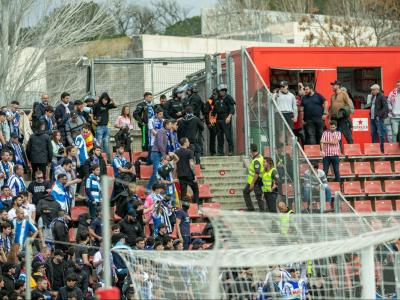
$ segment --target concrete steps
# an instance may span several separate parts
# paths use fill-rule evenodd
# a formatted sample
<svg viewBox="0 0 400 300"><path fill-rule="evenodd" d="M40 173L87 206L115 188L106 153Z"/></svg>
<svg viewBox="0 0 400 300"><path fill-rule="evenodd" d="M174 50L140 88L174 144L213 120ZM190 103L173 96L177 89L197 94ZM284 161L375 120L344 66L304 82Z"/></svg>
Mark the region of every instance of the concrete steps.
<svg viewBox="0 0 400 300"><path fill-rule="evenodd" d="M204 176L203 182L210 185L213 201L221 203L221 208L227 210L234 210L243 209L246 207L243 199L242 190L245 185L247 176L246 173L247 172L244 161L244 158L240 156L215 156L211 157L203 157L202 162L203 168L202 173Z"/></svg>

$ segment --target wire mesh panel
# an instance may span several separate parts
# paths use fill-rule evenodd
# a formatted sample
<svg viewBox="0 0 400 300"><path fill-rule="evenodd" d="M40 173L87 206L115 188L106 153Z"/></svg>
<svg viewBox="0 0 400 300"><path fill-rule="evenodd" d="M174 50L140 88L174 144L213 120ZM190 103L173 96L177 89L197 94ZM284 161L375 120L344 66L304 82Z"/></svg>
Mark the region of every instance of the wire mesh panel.
<svg viewBox="0 0 400 300"><path fill-rule="evenodd" d="M94 62L92 84L92 93L99 95L103 92L108 92L112 98L116 100L119 106L128 105L133 109L143 98L143 94L147 91L152 92L155 97L155 103L158 103L159 96L163 94L170 96L172 89L186 81L195 78L195 82L204 82L205 57L204 57L182 58L163 58L141 59L95 59ZM110 112L112 121L120 112L116 110ZM204 98L205 92L200 90L200 95Z"/></svg>
<svg viewBox="0 0 400 300"><path fill-rule="evenodd" d="M310 296L314 299L370 299L381 296L391 299L396 299L396 291L399 286L396 275L399 271L398 257L400 220L400 215L367 215L366 219L381 225L372 228L355 215L349 214L337 214L291 215L287 218L282 214L251 213L205 210L212 222L215 235L214 247L207 251L159 251L115 250L126 262L132 282L135 298L143 299L306 299ZM373 284L371 290L367 283ZM388 243L389 247L384 246L384 242Z"/></svg>

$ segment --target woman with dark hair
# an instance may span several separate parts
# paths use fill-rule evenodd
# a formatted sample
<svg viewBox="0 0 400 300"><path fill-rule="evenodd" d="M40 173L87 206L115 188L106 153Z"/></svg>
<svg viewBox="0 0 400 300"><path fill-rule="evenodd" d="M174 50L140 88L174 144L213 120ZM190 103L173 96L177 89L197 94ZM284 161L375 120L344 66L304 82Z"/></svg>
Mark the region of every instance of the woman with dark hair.
<svg viewBox="0 0 400 300"><path fill-rule="evenodd" d="M109 145L110 129L108 128L109 118L109 110L116 108L115 102L110 97L107 92L103 92L100 96L98 101L93 107L93 111L94 123L96 126L96 139L99 144L102 148L103 151L107 153L108 159L110 161L110 152Z"/></svg>
<svg viewBox="0 0 400 300"><path fill-rule="evenodd" d="M115 136L116 145L121 143L125 145L125 151L128 152L132 160L131 141L131 137L130 132L133 128L133 124L131 114L130 116L130 111L129 106L125 105L122 108L120 117L119 115L114 124L115 128L119 128L119 131Z"/></svg>

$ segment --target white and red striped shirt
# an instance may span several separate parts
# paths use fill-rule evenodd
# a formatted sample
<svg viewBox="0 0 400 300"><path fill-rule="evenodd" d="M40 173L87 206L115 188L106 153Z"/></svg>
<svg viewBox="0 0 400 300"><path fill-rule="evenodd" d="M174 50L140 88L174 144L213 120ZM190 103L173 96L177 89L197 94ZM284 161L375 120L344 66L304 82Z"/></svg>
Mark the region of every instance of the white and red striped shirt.
<svg viewBox="0 0 400 300"><path fill-rule="evenodd" d="M341 133L340 131L336 131L332 132L329 130L325 130L327 131L324 131L321 139L322 145L322 151L326 154L323 156L340 156L341 152L340 151L340 145L339 143L341 139ZM338 143L334 145L332 144L327 144L322 142L336 142Z"/></svg>

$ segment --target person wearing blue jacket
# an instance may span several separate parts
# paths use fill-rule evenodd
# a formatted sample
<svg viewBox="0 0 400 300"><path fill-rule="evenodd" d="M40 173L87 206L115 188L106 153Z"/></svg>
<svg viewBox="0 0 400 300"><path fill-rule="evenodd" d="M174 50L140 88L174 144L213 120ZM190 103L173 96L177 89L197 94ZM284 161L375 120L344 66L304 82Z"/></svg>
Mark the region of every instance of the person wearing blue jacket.
<svg viewBox="0 0 400 300"><path fill-rule="evenodd" d="M91 167L92 172L91 173L86 180L86 192L90 216L93 218L96 216L96 208L101 205L102 195L101 190L100 177L100 166L96 164Z"/></svg>

